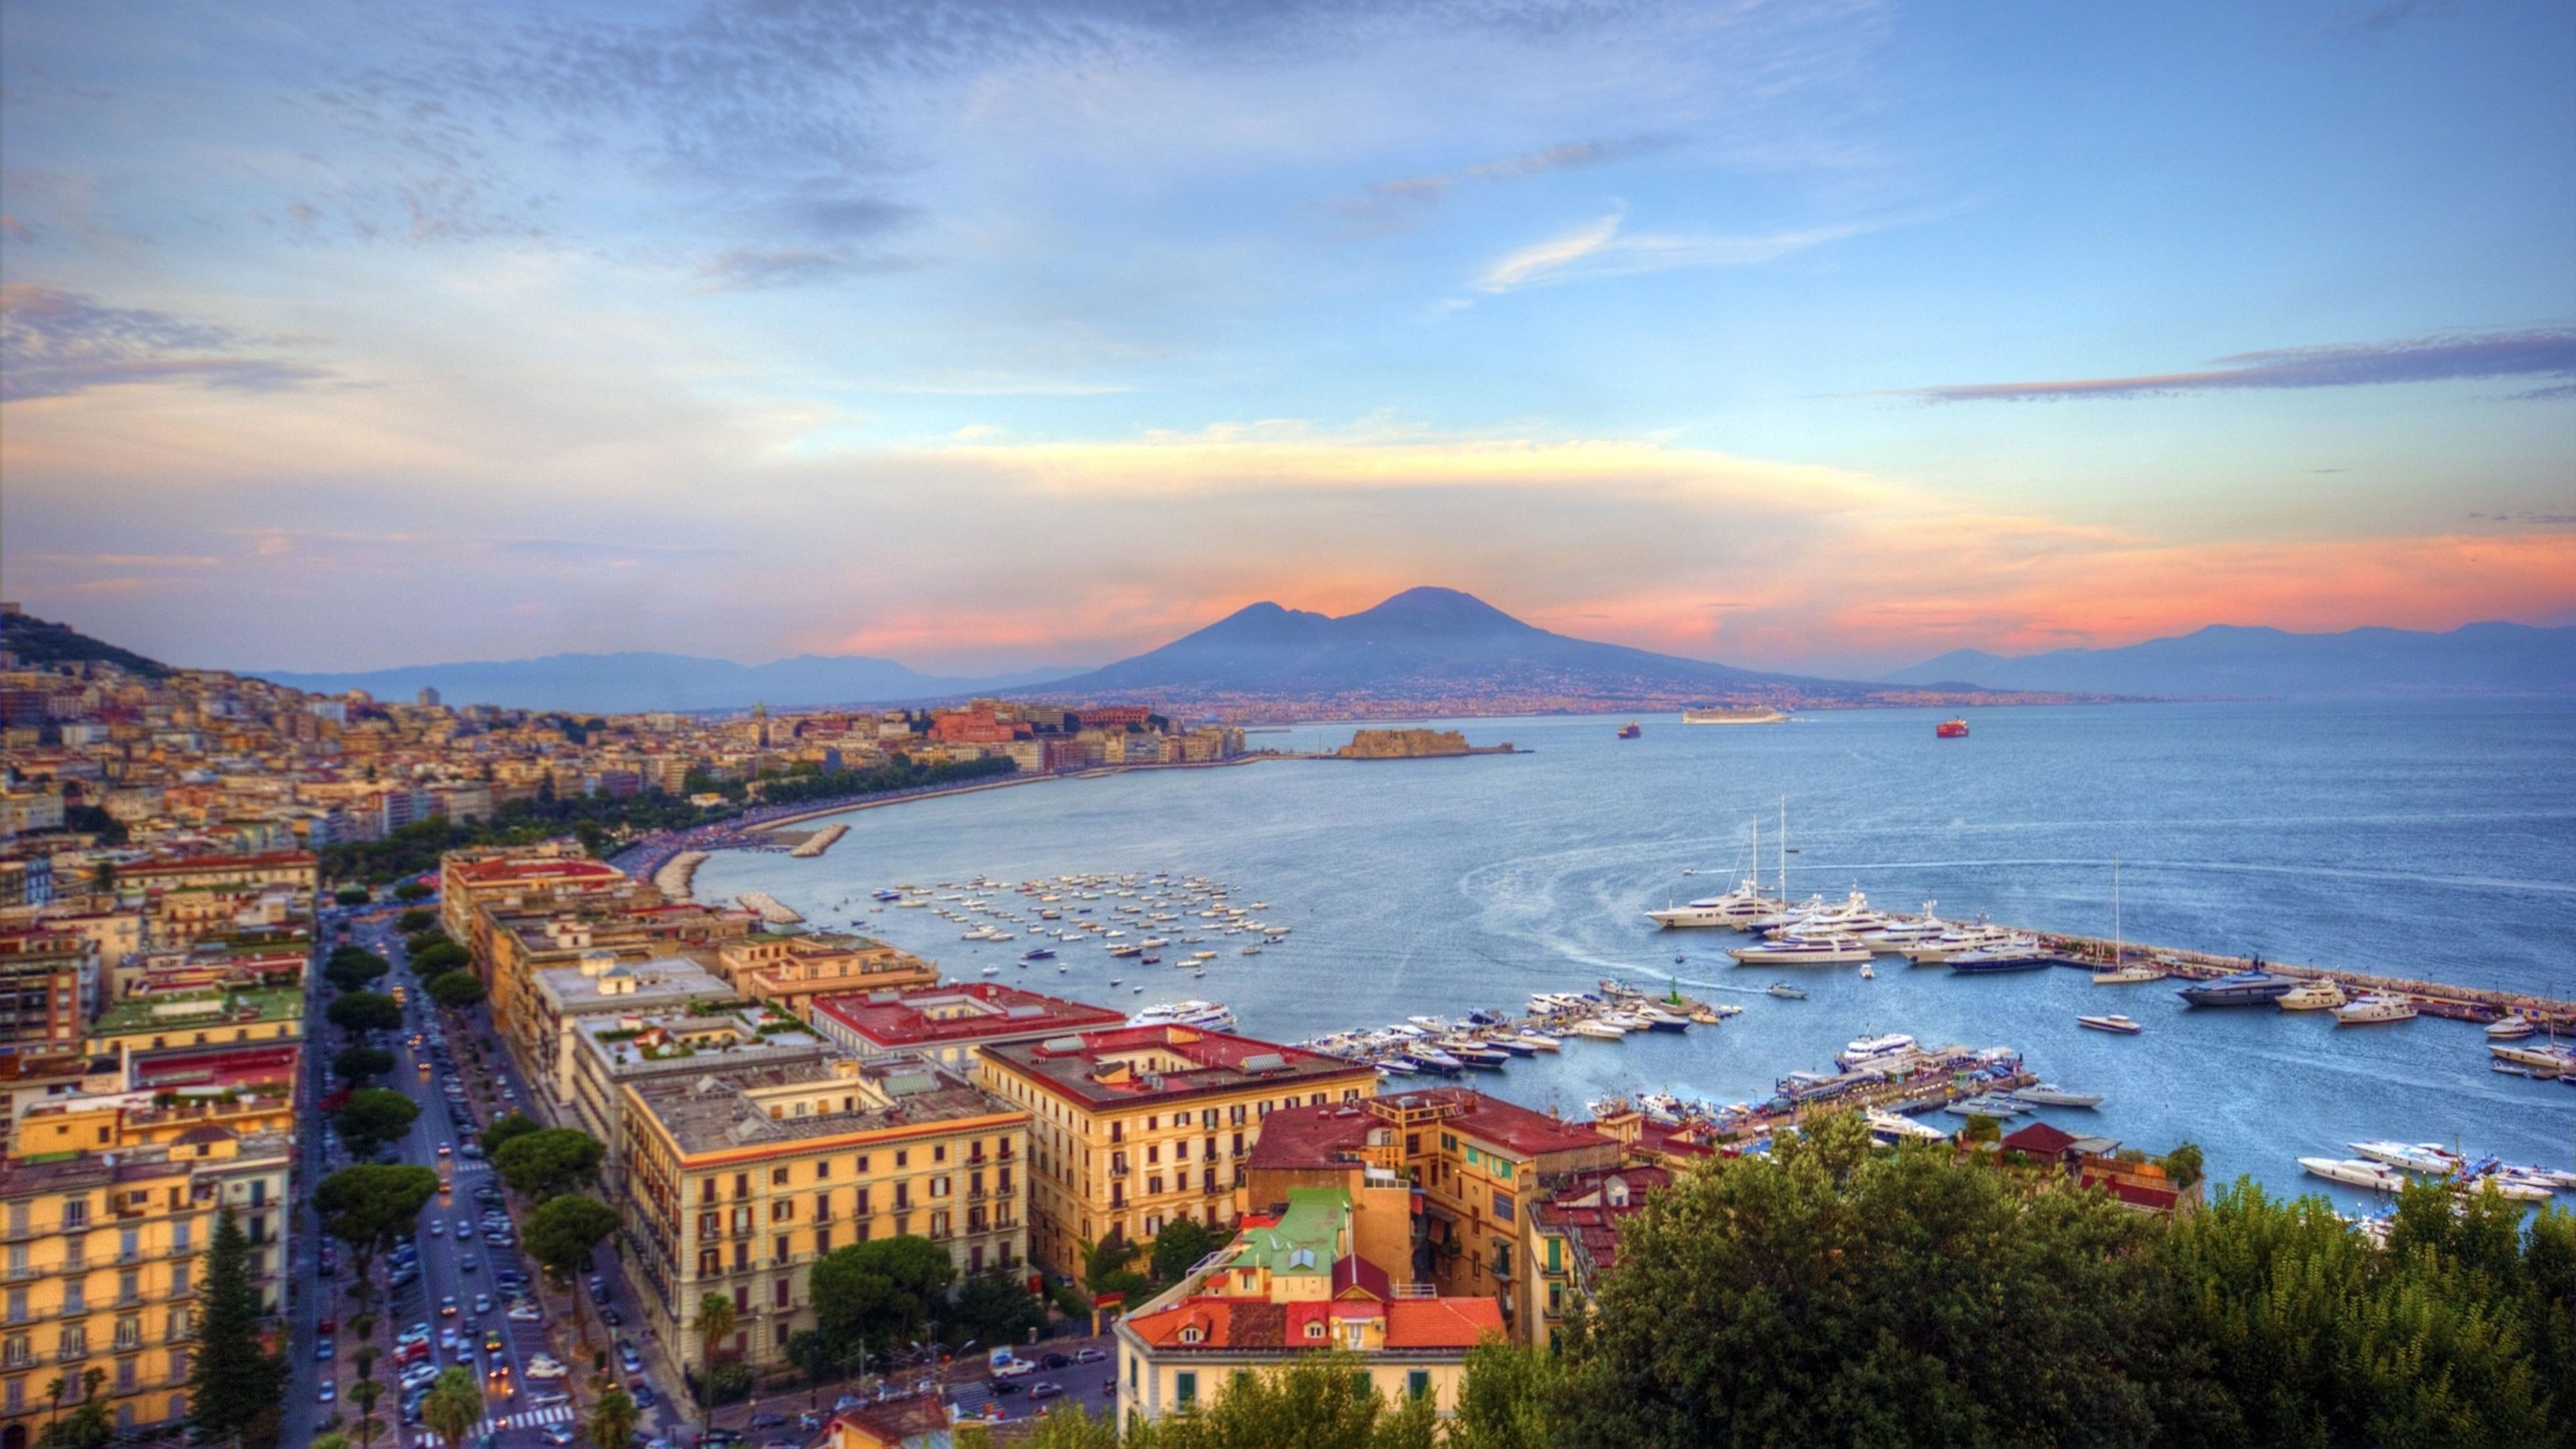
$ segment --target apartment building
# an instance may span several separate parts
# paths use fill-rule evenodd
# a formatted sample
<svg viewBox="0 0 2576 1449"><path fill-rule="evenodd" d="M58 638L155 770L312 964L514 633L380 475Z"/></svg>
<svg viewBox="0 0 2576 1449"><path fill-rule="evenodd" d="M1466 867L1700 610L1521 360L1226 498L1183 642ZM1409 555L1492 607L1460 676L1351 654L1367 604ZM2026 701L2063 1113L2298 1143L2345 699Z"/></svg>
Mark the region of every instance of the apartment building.
<svg viewBox="0 0 2576 1449"><path fill-rule="evenodd" d="M553 1119L570 1126L582 1112L576 1101L577 1057L584 1051L584 1027L601 1021L617 1022L734 1001L732 986L686 953L627 962L614 949L580 948L571 965L541 967L532 971L532 1047L524 1063L529 1082ZM584 1125L604 1142L613 1143L614 1137ZM594 1103L593 1116L605 1105Z"/></svg>
<svg viewBox="0 0 2576 1449"><path fill-rule="evenodd" d="M1232 1220L1242 1166L1271 1111L1290 1107L1366 1099L1376 1093L1375 1069L1299 1049L1178 1026L1117 1028L982 1048L980 1078L990 1091L1030 1114L1032 1251L1051 1268L1078 1275L1083 1269L1081 1244L1152 1239L1166 1223L1185 1217L1216 1225Z"/></svg>
<svg viewBox="0 0 2576 1449"><path fill-rule="evenodd" d="M1493 1298L1441 1296L1424 1285L1400 1283L1362 1247L1367 1239L1403 1241L1406 1193L1399 1191L1364 1205L1339 1188L1297 1187L1277 1211L1246 1212L1237 1240L1181 1283L1117 1321L1119 1420L1128 1423L1202 1405L1237 1375L1290 1364L1300 1355L1333 1350L1356 1356L1372 1386L1390 1402L1427 1398L1444 1417L1458 1408L1468 1352L1482 1339L1505 1332L1500 1311ZM1371 1211L1395 1214L1391 1230L1371 1235L1361 1225Z"/></svg>
<svg viewBox="0 0 2576 1449"><path fill-rule="evenodd" d="M85 934L39 926L0 931L0 1054L26 1057L76 1054L80 1049L80 1032L86 1005L96 989L97 955L95 944Z"/></svg>
<svg viewBox="0 0 2576 1449"><path fill-rule="evenodd" d="M756 1004L715 1007L702 1003L650 1012L581 1018L573 1027L567 1110L555 1113L557 1122L588 1132L608 1146L602 1174L603 1196L611 1200L625 1190L626 1166L621 1147L625 1137L627 1098L624 1085L679 1078L693 1081L718 1068L728 1071L825 1062L837 1055L822 1038L772 1008Z"/></svg>
<svg viewBox="0 0 2576 1449"><path fill-rule="evenodd" d="M210 1183L201 1190L200 1167L229 1160L239 1145L228 1130L203 1124L180 1133L167 1148L0 1164L0 1252L5 1252L5 1305L0 1305L0 1441L34 1442L52 1408L45 1386L56 1377L66 1381L66 1404L78 1402L85 1369L100 1369L113 1421L122 1429L161 1423L185 1415L199 1260L216 1224Z"/></svg>
<svg viewBox="0 0 2576 1449"><path fill-rule="evenodd" d="M758 931L720 945L715 968L729 979L741 995L773 1004L801 1018L809 1016L816 997L937 985L937 966L872 938L832 932L787 933Z"/></svg>
<svg viewBox="0 0 2576 1449"><path fill-rule="evenodd" d="M812 1263L837 1247L878 1237L916 1235L946 1246L961 1274L1023 1267L1029 1255L1024 1200L1029 1114L924 1060L867 1062L845 1058L738 1068L709 1065L697 1072L621 1083L624 1234L649 1329L692 1368L701 1368L697 1306L709 1291L731 1295L738 1319L732 1351L754 1366L778 1364L791 1334L815 1326L807 1279Z"/></svg>
<svg viewBox="0 0 2576 1449"><path fill-rule="evenodd" d="M1122 1011L1070 1001L989 981L815 998L805 1015L817 1031L845 1051L867 1060L911 1054L925 1057L970 1077L978 1069L977 1049L1124 1026L1126 1018Z"/></svg>
<svg viewBox="0 0 2576 1449"><path fill-rule="evenodd" d="M84 1049L92 1056L121 1056L182 1046L239 1045L301 1041L304 1031L305 996L300 986L251 989L218 989L130 995L112 1004L86 1029Z"/></svg>

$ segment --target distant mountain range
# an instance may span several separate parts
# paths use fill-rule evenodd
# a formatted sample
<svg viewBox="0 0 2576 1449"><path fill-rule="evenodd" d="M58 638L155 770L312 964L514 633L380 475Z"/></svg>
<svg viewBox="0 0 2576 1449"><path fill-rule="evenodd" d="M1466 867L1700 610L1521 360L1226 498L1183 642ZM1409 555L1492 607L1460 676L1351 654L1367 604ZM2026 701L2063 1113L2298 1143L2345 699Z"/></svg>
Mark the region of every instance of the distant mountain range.
<svg viewBox="0 0 2576 1449"><path fill-rule="evenodd" d="M2212 626L2186 635L2108 649L2073 648L2011 658L1970 649L1948 653L1889 676L1889 682L1924 687L1971 685L1995 689L2143 696L2345 698L2576 693L2576 627L2538 627L2490 621L2439 633L2373 627L2332 634L2300 634L2262 627Z"/></svg>
<svg viewBox="0 0 2576 1449"><path fill-rule="evenodd" d="M1060 668L985 677L949 677L923 674L895 661L861 656L799 656L758 665L672 653L630 652L606 654L558 654L519 660L410 666L351 673L243 671L285 686L325 694L361 689L380 699L410 700L424 687L435 687L448 705L481 704L599 714L746 708L758 702L785 707L895 703L999 692L1076 672Z"/></svg>
<svg viewBox="0 0 2576 1449"><path fill-rule="evenodd" d="M1213 704L1256 699L1297 701L1374 700L1519 708L1638 707L1743 698L1862 699L1889 692L1884 686L1773 674L1564 636L1527 624L1461 591L1423 586L1400 593L1369 609L1340 618L1259 602L1158 649L1046 684L1043 693L1081 699L1149 699Z"/></svg>

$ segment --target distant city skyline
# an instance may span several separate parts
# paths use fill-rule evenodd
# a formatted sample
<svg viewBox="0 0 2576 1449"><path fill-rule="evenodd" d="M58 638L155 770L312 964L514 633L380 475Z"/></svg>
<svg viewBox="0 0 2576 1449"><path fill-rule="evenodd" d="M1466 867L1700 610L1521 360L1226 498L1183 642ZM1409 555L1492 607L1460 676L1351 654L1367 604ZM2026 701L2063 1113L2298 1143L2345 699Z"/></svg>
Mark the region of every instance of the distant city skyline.
<svg viewBox="0 0 2576 1449"><path fill-rule="evenodd" d="M2112 646L2224 622L2310 631L2576 620L2576 10L2540 3L1940 9L1910 4L1439 7L813 4L519 7L103 7L0 0L0 589L35 613L175 663L334 671L578 651L663 650L743 660L861 652L947 675L1110 662L1262 600L1343 615L1415 584L1455 586L1553 631L1752 668L1865 678L1952 650Z"/></svg>

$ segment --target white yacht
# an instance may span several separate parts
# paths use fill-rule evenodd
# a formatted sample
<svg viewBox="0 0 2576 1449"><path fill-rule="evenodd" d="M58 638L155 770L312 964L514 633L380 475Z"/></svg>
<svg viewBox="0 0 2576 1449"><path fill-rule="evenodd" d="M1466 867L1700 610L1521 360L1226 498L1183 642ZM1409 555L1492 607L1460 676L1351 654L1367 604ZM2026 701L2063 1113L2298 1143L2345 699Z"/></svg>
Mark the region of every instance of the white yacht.
<svg viewBox="0 0 2576 1449"><path fill-rule="evenodd" d="M2282 1011L2301 1011L2330 1010L2339 1012L2348 1005L2348 998L2338 983L2330 979L2318 979L2297 987L2278 998L2277 1005Z"/></svg>
<svg viewBox="0 0 2576 1449"><path fill-rule="evenodd" d="M1869 961L1876 952L1856 935L1791 936L1728 949L1727 953L1743 965L1820 965L1855 964Z"/></svg>
<svg viewBox="0 0 2576 1449"><path fill-rule="evenodd" d="M2393 1194L2409 1181L2401 1171L2381 1163L2362 1159L2335 1159L2319 1157L2303 1157L2298 1160L2304 1171L2327 1180Z"/></svg>
<svg viewBox="0 0 2576 1449"><path fill-rule="evenodd" d="M2410 1144L2391 1141L2360 1141L2347 1144L2359 1157L2415 1172L2446 1176L2462 1167L2461 1157L2436 1144Z"/></svg>
<svg viewBox="0 0 2576 1449"><path fill-rule="evenodd" d="M1754 922L1778 912L1779 903L1762 895L1755 881L1748 878L1733 890L1721 895L1701 898L1679 905L1646 912L1647 918L1664 928L1750 928Z"/></svg>
<svg viewBox="0 0 2576 1449"><path fill-rule="evenodd" d="M2494 1058L2517 1066L2560 1075L2576 1075L2576 1047L2561 1046L2553 1042L2540 1046L2526 1046L2503 1044L2490 1044L2489 1051Z"/></svg>
<svg viewBox="0 0 2576 1449"><path fill-rule="evenodd" d="M1945 963L1950 957L1972 950L1990 950L2010 942L2014 934L2008 929L1980 923L1972 925L1953 924L1938 937L1895 947L1895 952L1918 964Z"/></svg>
<svg viewBox="0 0 2576 1449"><path fill-rule="evenodd" d="M2111 970L2094 972L2091 977L2092 985L2122 985L2150 983L2164 979L2164 973L2156 967L2147 965L2130 965Z"/></svg>
<svg viewBox="0 0 2576 1449"><path fill-rule="evenodd" d="M2519 1040L2536 1034L2538 1027L2531 1021L2517 1013L2485 1026L2485 1035L2489 1041Z"/></svg>
<svg viewBox="0 0 2576 1449"><path fill-rule="evenodd" d="M2334 1009L2333 1013L2339 1025L2394 1023L2413 1019L2419 1014L2415 1003L2406 997L2390 994L2373 993L2351 1003Z"/></svg>
<svg viewBox="0 0 2576 1449"><path fill-rule="evenodd" d="M1178 1025L1228 1033L1236 1028L1236 1019L1227 1006L1200 1000L1185 1000L1149 1006L1132 1015L1128 1024L1132 1026Z"/></svg>
<svg viewBox="0 0 2576 1449"><path fill-rule="evenodd" d="M1876 1068L1896 1067L1911 1060L1919 1051L1918 1039L1898 1032L1855 1039L1835 1059L1837 1065L1848 1071Z"/></svg>
<svg viewBox="0 0 2576 1449"><path fill-rule="evenodd" d="M1937 901L1926 900L1921 916L1891 918L1886 924L1864 935L1871 944L1892 950L1904 945L1937 940L1951 928L1951 923L1942 920L1936 915Z"/></svg>

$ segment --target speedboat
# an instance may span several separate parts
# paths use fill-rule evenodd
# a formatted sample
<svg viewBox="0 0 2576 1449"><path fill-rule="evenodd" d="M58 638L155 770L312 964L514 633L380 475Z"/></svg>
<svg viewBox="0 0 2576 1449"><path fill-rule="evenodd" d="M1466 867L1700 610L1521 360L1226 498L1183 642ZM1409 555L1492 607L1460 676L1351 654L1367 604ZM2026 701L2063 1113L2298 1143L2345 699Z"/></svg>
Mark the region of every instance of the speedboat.
<svg viewBox="0 0 2576 1449"><path fill-rule="evenodd" d="M2270 1004L2304 984L2300 979L2256 968L2181 988L2178 993L2188 1004L2197 1007L2219 1007Z"/></svg>
<svg viewBox="0 0 2576 1449"><path fill-rule="evenodd" d="M1950 1135L1935 1128L1887 1110L1876 1108L1863 1109L1862 1117L1873 1135L1890 1143L1906 1141L1945 1141Z"/></svg>
<svg viewBox="0 0 2576 1449"><path fill-rule="evenodd" d="M1056 956L1056 952L1051 948L1037 947L1022 953L1020 959L1024 961L1034 961L1052 959Z"/></svg>
<svg viewBox="0 0 2576 1449"><path fill-rule="evenodd" d="M2331 979L2322 979L2306 983L2282 995L2276 1002L2282 1011L2338 1010L2346 1006L2349 1000L2339 984Z"/></svg>
<svg viewBox="0 0 2576 1449"><path fill-rule="evenodd" d="M2143 1029L2141 1025L2127 1016L2118 1014L2078 1016L2077 1021L2079 1025L2091 1029L2117 1034L2139 1034Z"/></svg>
<svg viewBox="0 0 2576 1449"><path fill-rule="evenodd" d="M2023 1105L2008 1098L1989 1094L1968 1098L1948 1105L1944 1110L1953 1115L1965 1117L1982 1117L1997 1120L2009 1118L2024 1110Z"/></svg>
<svg viewBox="0 0 2576 1449"><path fill-rule="evenodd" d="M1686 1031L1691 1023L1688 1018L1649 1004L1633 1008L1630 1014L1643 1020L1650 1030L1679 1033Z"/></svg>
<svg viewBox="0 0 2576 1449"><path fill-rule="evenodd" d="M2435 1144L2410 1144L2382 1140L2353 1142L2348 1145L2358 1157L2411 1171L2436 1175L2447 1175L2458 1171L2463 1164L2462 1157Z"/></svg>
<svg viewBox="0 0 2576 1449"><path fill-rule="evenodd" d="M2013 1099L2029 1105L2080 1108L2097 1108L2103 1099L2100 1095L2072 1092L2047 1083L2040 1083L2014 1090L2007 1094Z"/></svg>
<svg viewBox="0 0 2576 1449"><path fill-rule="evenodd" d="M1806 991L1786 982L1777 982L1766 988L1766 994L1776 998L1794 1000L1805 1000L1809 996Z"/></svg>
<svg viewBox="0 0 2576 1449"><path fill-rule="evenodd" d="M2491 1041L2519 1040L2535 1034L2538 1029L2534 1023L2517 1013L2485 1026L2485 1035Z"/></svg>
<svg viewBox="0 0 2576 1449"><path fill-rule="evenodd" d="M2418 1013L2415 1003L2405 997L2392 994L2375 993L2333 1010L2338 1025L2391 1023L2414 1019Z"/></svg>
<svg viewBox="0 0 2576 1449"><path fill-rule="evenodd" d="M1619 1028L1597 1019L1587 1019L1574 1022L1568 1029L1573 1034L1599 1040L1620 1040L1627 1034Z"/></svg>
<svg viewBox="0 0 2576 1449"><path fill-rule="evenodd" d="M2576 1047L2561 1046L2553 1042L2540 1046L2522 1046L2490 1043L2489 1052L2496 1059L2541 1072L2567 1076L2576 1075Z"/></svg>
<svg viewBox="0 0 2576 1449"><path fill-rule="evenodd" d="M1561 1050L1562 1043L1557 1037L1524 1028L1514 1039L1538 1052L1553 1052Z"/></svg>
<svg viewBox="0 0 2576 1449"><path fill-rule="evenodd" d="M2384 1164L2362 1159L2335 1159L2319 1157L2304 1157L2297 1159L2304 1170L2327 1180L2392 1194L2406 1185L2408 1180L2402 1172Z"/></svg>

